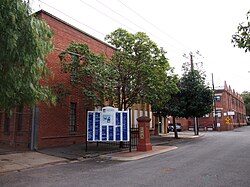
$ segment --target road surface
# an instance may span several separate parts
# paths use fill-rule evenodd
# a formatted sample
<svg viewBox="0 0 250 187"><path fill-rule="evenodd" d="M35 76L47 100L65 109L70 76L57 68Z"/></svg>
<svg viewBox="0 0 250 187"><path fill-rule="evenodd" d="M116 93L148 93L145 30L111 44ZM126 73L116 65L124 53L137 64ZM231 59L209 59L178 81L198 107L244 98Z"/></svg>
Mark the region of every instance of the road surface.
<svg viewBox="0 0 250 187"><path fill-rule="evenodd" d="M19 172L10 173L0 176L0 186L22 187L61 186L70 186L117 187L149 186L180 187L246 187L250 187L250 126L246 126L229 132L208 132L202 137L185 143L177 144L179 149L137 161L124 162L96 159L75 163L51 166L47 166L43 168L37 168Z"/></svg>

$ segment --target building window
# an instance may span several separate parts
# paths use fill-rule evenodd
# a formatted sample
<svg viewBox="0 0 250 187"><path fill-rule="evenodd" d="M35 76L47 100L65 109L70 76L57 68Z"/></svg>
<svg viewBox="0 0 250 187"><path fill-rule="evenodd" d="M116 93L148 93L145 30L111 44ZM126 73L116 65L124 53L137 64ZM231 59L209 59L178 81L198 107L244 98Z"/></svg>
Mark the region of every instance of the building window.
<svg viewBox="0 0 250 187"><path fill-rule="evenodd" d="M216 95L215 97L214 95L214 100L217 101L221 101L221 96L220 95Z"/></svg>
<svg viewBox="0 0 250 187"><path fill-rule="evenodd" d="M20 132L22 130L23 124L23 106L18 106L16 109L16 125L15 123L18 132Z"/></svg>
<svg viewBox="0 0 250 187"><path fill-rule="evenodd" d="M216 110L216 116L219 118L223 117L222 116L222 111L220 110ZM213 112L213 117L215 117L215 112Z"/></svg>
<svg viewBox="0 0 250 187"><path fill-rule="evenodd" d="M76 103L70 103L70 132L76 132Z"/></svg>
<svg viewBox="0 0 250 187"><path fill-rule="evenodd" d="M9 132L10 128L10 118L8 114L6 113L5 112L4 126L4 132L7 133Z"/></svg>

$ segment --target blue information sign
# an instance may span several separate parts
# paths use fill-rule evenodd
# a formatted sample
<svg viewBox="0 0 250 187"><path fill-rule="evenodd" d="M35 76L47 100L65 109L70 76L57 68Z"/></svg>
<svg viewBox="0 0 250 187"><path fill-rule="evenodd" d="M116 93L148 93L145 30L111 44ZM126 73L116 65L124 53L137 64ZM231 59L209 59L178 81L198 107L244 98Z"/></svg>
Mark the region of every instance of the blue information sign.
<svg viewBox="0 0 250 187"><path fill-rule="evenodd" d="M100 113L95 113L95 140L98 141L100 140L100 130L101 126L100 121Z"/></svg>
<svg viewBox="0 0 250 187"><path fill-rule="evenodd" d="M123 135L123 141L128 141L128 113L123 112L122 114L122 118L123 124L122 123Z"/></svg>
<svg viewBox="0 0 250 187"><path fill-rule="evenodd" d="M129 126L128 115L129 115L127 111L115 111L114 108L110 107L104 107L102 111L89 111L87 117L87 141L129 141Z"/></svg>
<svg viewBox="0 0 250 187"><path fill-rule="evenodd" d="M94 120L93 116L93 112L89 112L91 113L88 113L88 139L87 137L88 141L93 141L93 120Z"/></svg>

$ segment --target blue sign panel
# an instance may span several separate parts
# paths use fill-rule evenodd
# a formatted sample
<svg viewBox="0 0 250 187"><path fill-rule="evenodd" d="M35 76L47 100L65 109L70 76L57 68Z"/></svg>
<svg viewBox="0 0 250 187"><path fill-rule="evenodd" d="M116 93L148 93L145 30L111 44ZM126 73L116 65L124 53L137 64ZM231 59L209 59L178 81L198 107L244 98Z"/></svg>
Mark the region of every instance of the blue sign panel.
<svg viewBox="0 0 250 187"><path fill-rule="evenodd" d="M128 113L123 112L122 115L122 121L123 123L122 122L123 137L123 141L128 141Z"/></svg>
<svg viewBox="0 0 250 187"><path fill-rule="evenodd" d="M93 112L89 112L91 113L88 113L88 135L87 140L89 141L93 141L93 120L94 120L93 116Z"/></svg>
<svg viewBox="0 0 250 187"><path fill-rule="evenodd" d="M100 130L101 126L100 119L100 113L98 112L99 113L95 113L95 141L100 141Z"/></svg>
<svg viewBox="0 0 250 187"><path fill-rule="evenodd" d="M108 128L109 134L108 132L109 136L109 139L107 140L112 141L114 141L114 126L109 126Z"/></svg>
<svg viewBox="0 0 250 187"><path fill-rule="evenodd" d="M116 141L120 141L121 139L121 130L120 126L117 126L116 129Z"/></svg>
<svg viewBox="0 0 250 187"><path fill-rule="evenodd" d="M102 126L102 141L107 141L107 126Z"/></svg>

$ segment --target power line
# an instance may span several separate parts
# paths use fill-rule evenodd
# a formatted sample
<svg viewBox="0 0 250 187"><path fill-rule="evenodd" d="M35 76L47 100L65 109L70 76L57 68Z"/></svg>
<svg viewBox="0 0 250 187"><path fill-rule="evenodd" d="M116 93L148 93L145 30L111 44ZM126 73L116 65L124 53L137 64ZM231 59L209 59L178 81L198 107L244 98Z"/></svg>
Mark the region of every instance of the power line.
<svg viewBox="0 0 250 187"><path fill-rule="evenodd" d="M129 22L141 29L147 32L154 37L158 38L160 40L164 43L168 45L168 46L172 46L172 48L174 48L182 52L183 54L184 52L184 51L173 45L167 42L158 36L148 31L144 28L135 23L122 15L116 11L109 7L103 3L99 2L101 1L95 0L100 4L114 13L118 15ZM79 0L83 3L89 6L97 11L102 14L113 20L114 20L114 19L101 11L94 7L86 3L81 0ZM123 24L121 25L123 25L128 28L129 27ZM119 22L118 22L118 23L122 24ZM133 30L135 29L130 29Z"/></svg>
<svg viewBox="0 0 250 187"><path fill-rule="evenodd" d="M127 21L131 23L139 28L143 29L143 30L145 29L135 23L124 16L111 8L106 5L98 0L95 1L98 2L100 4L114 13L118 15Z"/></svg>
<svg viewBox="0 0 250 187"><path fill-rule="evenodd" d="M97 2L106 8L118 15L129 22L141 29L147 32L153 36L159 39L163 42L167 44L168 45L172 46L174 48L183 52L182 50L171 44L166 42L166 41L160 38L154 34L152 34L152 33L148 31L144 28L140 26L134 22L130 20L121 14L109 7L103 3L102 3L98 0L96 0Z"/></svg>
<svg viewBox="0 0 250 187"><path fill-rule="evenodd" d="M89 26L78 20L67 14L52 6L46 3L41 0L39 0L40 2L53 9L57 11L58 12L59 12L65 16L66 16L75 21L85 26L98 33L104 36L105 36L105 34L100 32L100 31L97 30Z"/></svg>
<svg viewBox="0 0 250 187"><path fill-rule="evenodd" d="M149 21L145 18L139 14L134 10L128 6L120 0L117 1L120 2L122 5L135 14L149 24L164 34L170 38L186 48L191 49L191 48L185 45L179 41L168 34L163 30L151 22Z"/></svg>
<svg viewBox="0 0 250 187"><path fill-rule="evenodd" d="M100 34L104 36L105 36L105 34L91 27L76 19L60 10L48 4L41 0L39 0L40 2L53 9L69 18L83 25ZM128 27L120 22L115 20L109 16L105 14L97 9L81 0L79 0L83 3L94 9L99 12L111 19L119 23L120 24L121 24L128 28ZM163 42L182 52L183 54L184 52L180 49L178 48L171 44L170 44L163 40L159 37L151 33L149 33L153 36L159 39ZM179 53L173 51L175 54L179 55L181 54L177 54ZM143 28L134 23L136 26L142 28L144 30ZM121 16L123 17L122 14ZM111 9L110 7L109 9ZM131 20L130 22L132 22Z"/></svg>
<svg viewBox="0 0 250 187"><path fill-rule="evenodd" d="M79 1L86 5L95 10L103 15L116 22L119 24L124 25L122 26L126 27L131 30L135 32L135 30L127 26L120 22L108 15L94 7L87 3L82 0Z"/></svg>

